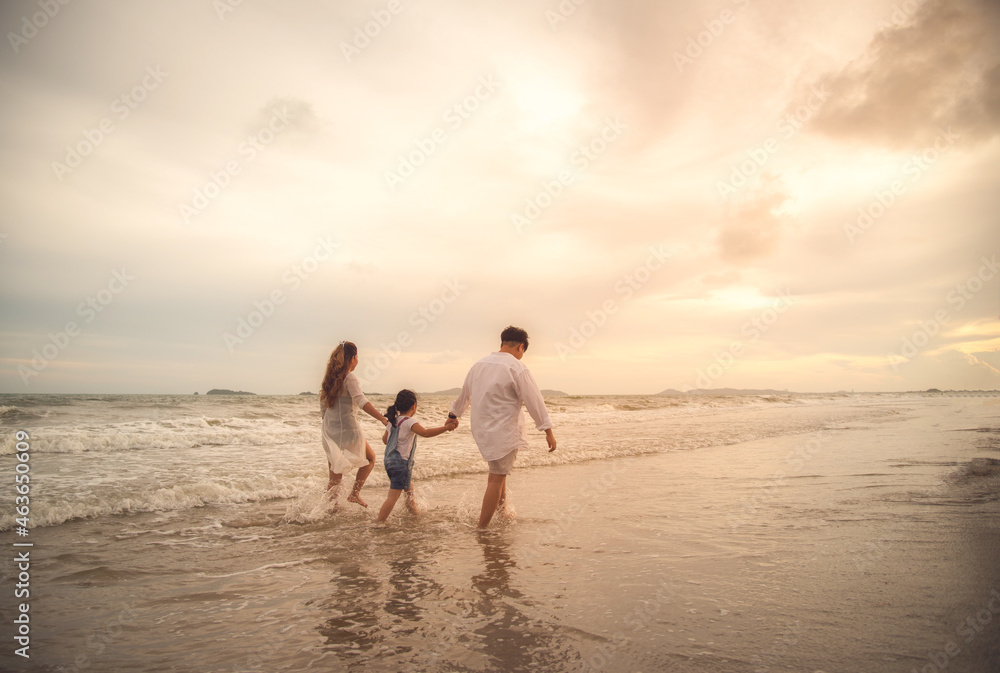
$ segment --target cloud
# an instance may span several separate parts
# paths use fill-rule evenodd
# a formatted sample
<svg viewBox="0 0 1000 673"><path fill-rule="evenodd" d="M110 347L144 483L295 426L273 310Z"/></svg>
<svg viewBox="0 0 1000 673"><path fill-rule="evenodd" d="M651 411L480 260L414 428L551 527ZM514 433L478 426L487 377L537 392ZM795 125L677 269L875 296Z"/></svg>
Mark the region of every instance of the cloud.
<svg viewBox="0 0 1000 673"><path fill-rule="evenodd" d="M898 373L894 376L897 380L898 389L918 390L934 387L944 390L950 389L955 390L994 390L1000 387L1000 370L983 359L984 354L973 355L952 351L937 354L922 354L911 360L897 365Z"/></svg>
<svg viewBox="0 0 1000 673"><path fill-rule="evenodd" d="M775 251L782 233L789 227L788 218L779 211L788 199L788 195L765 186L763 190L743 204L739 208L721 230L717 239L720 255L725 262L741 265L768 257Z"/></svg>
<svg viewBox="0 0 1000 673"><path fill-rule="evenodd" d="M256 123L247 132L255 132L271 123L274 118L276 112L280 112L282 121L292 128L301 131L314 132L318 129L319 121L311 103L300 98L292 96L274 96L258 112Z"/></svg>
<svg viewBox="0 0 1000 673"><path fill-rule="evenodd" d="M722 273L713 273L704 275L700 279L701 284L707 288L722 288L740 284L742 280L742 275L737 271L733 270L729 270Z"/></svg>
<svg viewBox="0 0 1000 673"><path fill-rule="evenodd" d="M67 5L30 44L0 63L11 85L1 130L6 220L0 239L0 303L5 307L0 389L24 391L15 367L78 315L77 306L107 285L111 270L125 268L137 278L31 386L29 391L188 391L220 386L278 393L314 389L332 344L347 336L360 345L363 365L408 334L413 341L376 382L379 390L451 388L511 321L532 333L531 359L546 387L595 392L653 391L686 384L693 360L729 344L780 288L796 297L796 307L756 343L732 379L750 387L886 388L986 382L984 367L968 365L964 352L996 367L994 332L936 336L949 361L931 369L932 351L903 366L912 379L890 377L883 354L943 305L951 286L975 273L984 250L996 249L995 193L1000 143L975 143L995 128L998 65L984 1L886 0L840 4L628 0L618 3L462 3L450 0L408 5L350 61L341 49L386 1L324 3L296 12L273 0L243 3L221 21L210 3L161 4L153 8L100 1ZM953 125L966 156L934 165L855 246L849 245L842 228L899 174L900 157L858 151L858 141L916 147L941 124ZM721 205L715 184L771 137L781 139L765 168L781 180L763 179ZM810 133L785 133L780 123L789 103L797 113L825 72L831 94ZM105 116L116 127L72 174L58 181L51 168ZM170 76L123 120L109 108L116 97L142 82L146 67L160 67ZM287 297L247 341L230 352L223 338L277 289ZM572 360L559 358L555 348L610 301L617 309ZM233 160L241 169L189 225L177 213ZM421 163L398 190L389 190L384 175L409 154ZM540 196L552 204L519 233L510 218ZM634 279L653 249L671 250L670 261L640 284ZM986 291L960 317L969 321L997 318ZM38 0L18 0L0 10L14 30ZM873 361L858 379L826 362L828 352L850 363ZM916 8L871 39L879 16L889 19L893 4ZM322 236L336 242L329 261L305 264ZM700 36L702 54L681 71L674 57ZM241 145L250 134L271 138L251 164ZM600 135L609 118L628 127L611 143ZM553 26L545 11L570 6L578 8ZM464 286L441 313L446 282ZM497 80L488 97L475 95L482 78ZM563 170L571 171L572 184L551 187ZM457 125L443 116L457 106L464 111ZM425 150L438 127L447 137ZM723 8L737 19L719 26Z"/></svg>
<svg viewBox="0 0 1000 673"><path fill-rule="evenodd" d="M838 72L832 72L820 78L819 85L830 91L830 99L809 124L809 129L837 139L856 140L899 149L921 148L931 143L940 130L952 127L965 141L987 139L1000 130L1000 6L990 0L927 0L909 15L898 5L890 18L893 22L876 35L863 55Z"/></svg>
<svg viewBox="0 0 1000 673"><path fill-rule="evenodd" d="M981 359L972 354L966 354L970 364L981 367L986 371L1000 378L1000 369ZM984 353L979 355L985 355Z"/></svg>
<svg viewBox="0 0 1000 673"><path fill-rule="evenodd" d="M462 360L464 356L462 352L452 350L434 353L427 357L424 362L428 364L446 364L456 362Z"/></svg>

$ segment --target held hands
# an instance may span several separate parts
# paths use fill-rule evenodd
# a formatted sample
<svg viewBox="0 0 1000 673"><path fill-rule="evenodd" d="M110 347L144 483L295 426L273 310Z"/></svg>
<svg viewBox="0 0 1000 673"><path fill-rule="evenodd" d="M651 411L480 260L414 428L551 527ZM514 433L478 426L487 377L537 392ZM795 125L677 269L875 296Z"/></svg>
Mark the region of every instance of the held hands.
<svg viewBox="0 0 1000 673"><path fill-rule="evenodd" d="M459 424L458 420L454 418L448 418L444 425L445 429L450 432L457 428Z"/></svg>

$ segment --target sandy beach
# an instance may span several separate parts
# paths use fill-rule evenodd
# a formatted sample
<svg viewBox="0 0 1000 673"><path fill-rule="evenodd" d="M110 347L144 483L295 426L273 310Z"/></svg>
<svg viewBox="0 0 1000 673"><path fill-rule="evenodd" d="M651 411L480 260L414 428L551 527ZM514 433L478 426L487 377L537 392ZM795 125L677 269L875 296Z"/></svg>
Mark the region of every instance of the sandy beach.
<svg viewBox="0 0 1000 673"><path fill-rule="evenodd" d="M588 432L598 444L615 435L653 451L522 467L510 478L512 511L486 533L473 528L486 475L456 472L420 479L416 485L426 512L416 518L401 510L384 526L374 526L374 512L354 507L324 508L314 489L294 497L74 519L32 531L31 660L14 659L10 647L2 653L3 670L94 671L777 671L996 671L1000 653L1000 398L904 396L841 398L810 404L727 406L690 414L640 412L616 425L564 427L563 460ZM377 510L385 486L374 476L366 496ZM435 462L432 440L421 447L429 471ZM694 448L657 449L681 436ZM5 600L2 618L9 636L14 612ZM725 444L724 437L742 435L759 438ZM539 445L532 458L548 460Z"/></svg>

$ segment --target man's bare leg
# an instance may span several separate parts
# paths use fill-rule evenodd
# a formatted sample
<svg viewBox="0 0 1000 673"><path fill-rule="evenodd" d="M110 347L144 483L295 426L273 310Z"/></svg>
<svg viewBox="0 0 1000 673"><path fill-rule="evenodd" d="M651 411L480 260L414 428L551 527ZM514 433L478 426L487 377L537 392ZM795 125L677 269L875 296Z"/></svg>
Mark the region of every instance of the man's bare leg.
<svg viewBox="0 0 1000 673"><path fill-rule="evenodd" d="M490 473L489 475L487 488L484 494L482 505L481 514L478 526L481 529L485 529L489 524L504 494L506 475L502 475Z"/></svg>

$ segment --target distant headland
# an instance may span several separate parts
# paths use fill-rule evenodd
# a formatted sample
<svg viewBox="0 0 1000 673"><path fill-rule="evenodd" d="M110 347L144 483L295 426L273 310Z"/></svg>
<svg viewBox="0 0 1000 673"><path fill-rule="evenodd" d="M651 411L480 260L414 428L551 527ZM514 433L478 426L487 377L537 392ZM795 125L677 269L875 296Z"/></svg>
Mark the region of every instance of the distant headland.
<svg viewBox="0 0 1000 673"><path fill-rule="evenodd" d="M656 394L659 395L723 395L727 396L746 395L777 395L790 394L790 390L756 389L745 389L719 388L717 389L693 389L685 392L672 389L667 389Z"/></svg>
<svg viewBox="0 0 1000 673"><path fill-rule="evenodd" d="M225 389L211 389L205 394L210 395L256 395L256 393L249 392L243 391L236 391Z"/></svg>
<svg viewBox="0 0 1000 673"><path fill-rule="evenodd" d="M461 393L462 389L460 388L452 388L450 389L423 394L432 395L455 396ZM568 396L568 394L562 391L547 389L542 389L541 392L543 396Z"/></svg>

